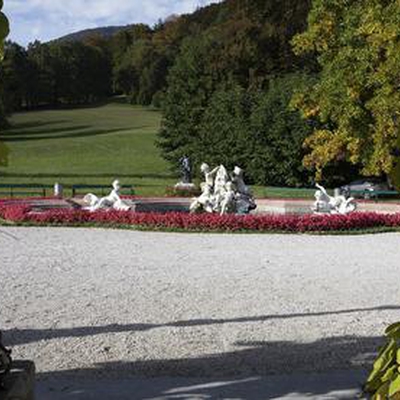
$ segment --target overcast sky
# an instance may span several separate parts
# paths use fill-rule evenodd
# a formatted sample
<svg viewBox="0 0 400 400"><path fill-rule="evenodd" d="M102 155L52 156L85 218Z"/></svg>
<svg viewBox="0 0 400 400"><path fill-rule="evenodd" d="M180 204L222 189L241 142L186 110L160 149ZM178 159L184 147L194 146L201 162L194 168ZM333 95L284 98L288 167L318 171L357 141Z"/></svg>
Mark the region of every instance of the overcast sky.
<svg viewBox="0 0 400 400"><path fill-rule="evenodd" d="M59 37L79 30L101 26L120 25L142 22L152 25L160 19L164 19L172 14L188 13L194 11L197 7L221 1L219 0L4 0L4 11L10 19L11 27L11 34L9 38L23 45L35 40L45 41Z"/></svg>

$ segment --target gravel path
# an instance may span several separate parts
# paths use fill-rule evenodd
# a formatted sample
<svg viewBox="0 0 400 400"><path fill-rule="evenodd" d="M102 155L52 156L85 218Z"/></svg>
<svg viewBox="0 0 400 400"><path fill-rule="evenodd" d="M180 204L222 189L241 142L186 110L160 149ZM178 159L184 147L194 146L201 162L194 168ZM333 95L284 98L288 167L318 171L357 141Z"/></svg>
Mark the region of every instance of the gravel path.
<svg viewBox="0 0 400 400"><path fill-rule="evenodd" d="M12 346L15 357L32 359L37 363L38 378L56 378L74 372L88 376L104 373L121 377L130 375L206 377L259 375L305 371L325 371L366 366L382 341L381 335L386 325L400 319L399 272L400 234L353 236L179 234L91 229L49 228L4 228L0 229L0 258L1 306L0 325L4 331L6 343Z"/></svg>

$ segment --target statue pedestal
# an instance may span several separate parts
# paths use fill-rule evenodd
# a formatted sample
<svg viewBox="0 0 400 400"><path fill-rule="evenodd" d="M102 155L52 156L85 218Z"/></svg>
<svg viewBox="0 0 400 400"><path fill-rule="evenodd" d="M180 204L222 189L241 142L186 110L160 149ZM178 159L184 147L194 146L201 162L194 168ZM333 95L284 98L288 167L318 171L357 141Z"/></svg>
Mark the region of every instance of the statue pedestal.
<svg viewBox="0 0 400 400"><path fill-rule="evenodd" d="M34 400L35 376L35 364L31 361L13 361L12 369L8 375L4 379L5 390L0 390L0 400Z"/></svg>
<svg viewBox="0 0 400 400"><path fill-rule="evenodd" d="M185 190L189 191L193 191L196 190L196 185L192 183L188 183L180 182L173 187L177 190L180 190L185 191Z"/></svg>

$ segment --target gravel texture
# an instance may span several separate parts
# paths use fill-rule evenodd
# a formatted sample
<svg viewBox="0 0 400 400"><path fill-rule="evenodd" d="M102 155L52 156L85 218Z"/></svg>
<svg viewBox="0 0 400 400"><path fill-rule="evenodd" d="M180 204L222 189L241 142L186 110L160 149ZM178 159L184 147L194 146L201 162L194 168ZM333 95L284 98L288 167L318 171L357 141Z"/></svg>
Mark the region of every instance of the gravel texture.
<svg viewBox="0 0 400 400"><path fill-rule="evenodd" d="M39 378L61 378L74 372L85 376L118 375L209 377L262 375L313 371L317 372L368 366L382 340L383 329L390 323L400 320L399 282L400 234L353 236L184 234L71 228L2 228L0 232L0 295L1 305L0 326L4 331L5 342L13 348L14 357L35 360Z"/></svg>

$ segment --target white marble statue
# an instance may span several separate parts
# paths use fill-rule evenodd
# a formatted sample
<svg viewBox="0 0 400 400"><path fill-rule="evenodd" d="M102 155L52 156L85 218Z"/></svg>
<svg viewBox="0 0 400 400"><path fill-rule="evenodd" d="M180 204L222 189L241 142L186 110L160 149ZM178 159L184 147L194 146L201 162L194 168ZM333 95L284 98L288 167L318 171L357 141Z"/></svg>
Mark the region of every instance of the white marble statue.
<svg viewBox="0 0 400 400"><path fill-rule="evenodd" d="M202 194L198 197L194 199L190 206L190 212L194 213L199 211L204 210L208 212L213 212L213 199L212 186L211 186L204 182L201 185Z"/></svg>
<svg viewBox="0 0 400 400"><path fill-rule="evenodd" d="M115 180L112 184L113 189L108 196L100 198L95 195L91 193L87 194L84 198L84 202L89 205L84 209L91 211L95 211L101 209L112 209L120 211L128 211L131 207L122 200L120 196L120 190L121 188L119 180Z"/></svg>
<svg viewBox="0 0 400 400"><path fill-rule="evenodd" d="M231 182L227 182L225 186L225 190L222 196L220 209L219 211L221 215L228 213L235 212L236 210L235 206L236 204L236 194L234 188L235 188L233 183Z"/></svg>
<svg viewBox="0 0 400 400"><path fill-rule="evenodd" d="M206 181L201 185L202 193L199 197L194 199L190 207L190 212L206 211L204 212L224 214L229 213L246 214L257 207L249 189L245 184L243 180L243 171L237 166L230 177L226 168L222 165L211 170L208 164L203 163L201 166L201 171L204 175Z"/></svg>
<svg viewBox="0 0 400 400"><path fill-rule="evenodd" d="M214 177L218 171L219 169L219 167L214 168L211 172L209 165L207 163L203 163L200 168L200 169L203 174L205 178L205 183L211 187L215 186L214 185Z"/></svg>
<svg viewBox="0 0 400 400"><path fill-rule="evenodd" d="M227 191L227 185L230 179L226 169L222 164L217 168L217 172L215 176L214 184L213 189L214 189L213 193L214 197L214 211L217 213L222 213L222 204L226 195Z"/></svg>
<svg viewBox="0 0 400 400"><path fill-rule="evenodd" d="M312 210L316 213L339 214L345 215L355 211L357 208L357 204L353 197L347 198L343 195L335 196L330 196L327 192L325 188L318 184L316 184L317 189L318 189L315 193L315 201Z"/></svg>

